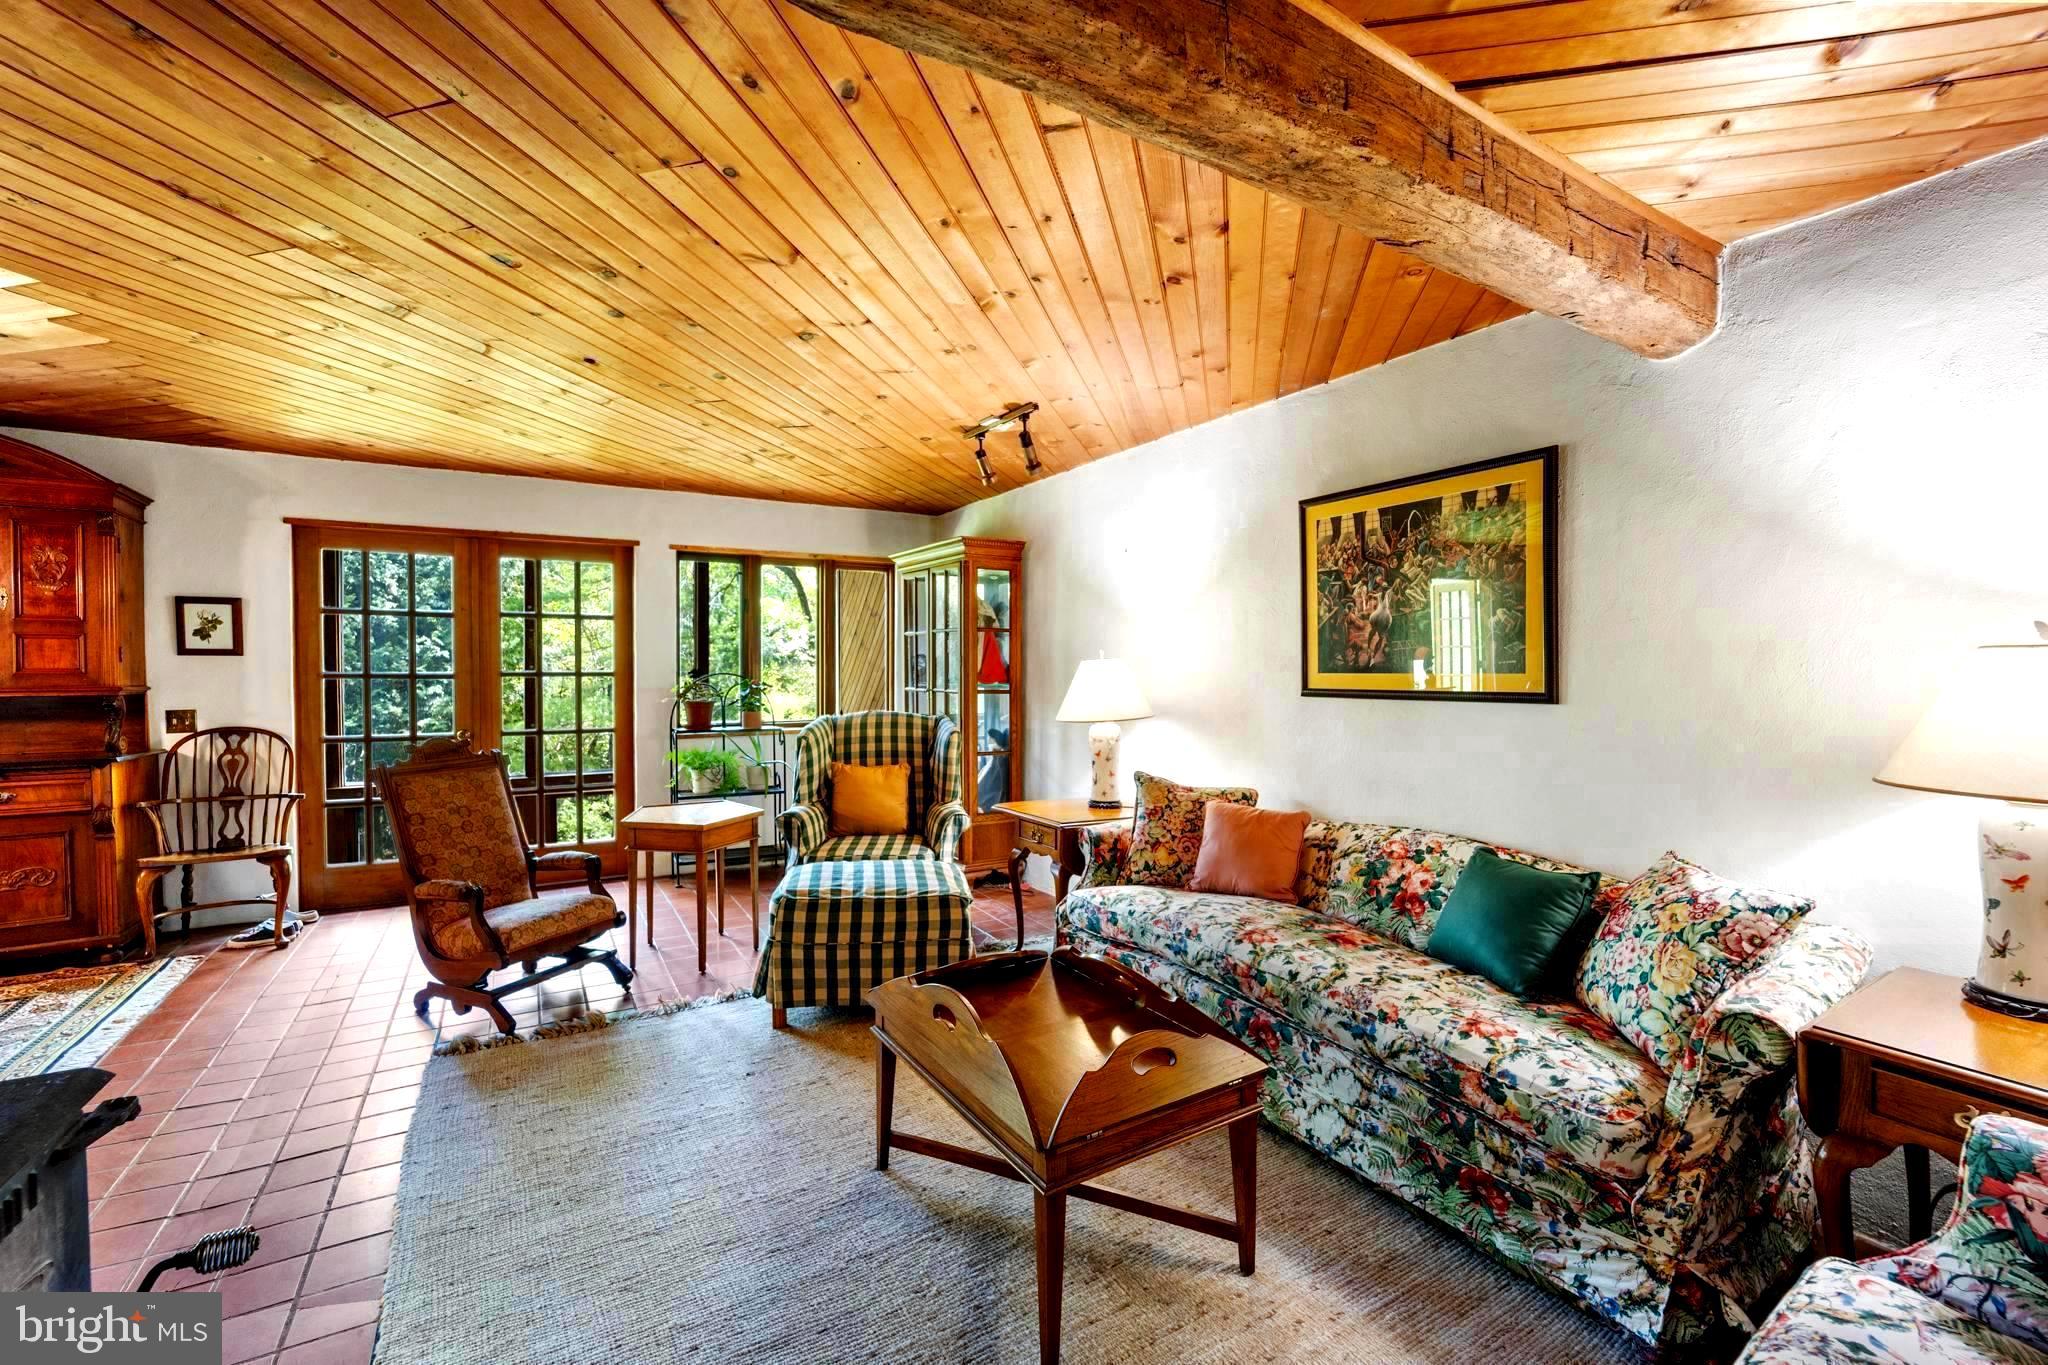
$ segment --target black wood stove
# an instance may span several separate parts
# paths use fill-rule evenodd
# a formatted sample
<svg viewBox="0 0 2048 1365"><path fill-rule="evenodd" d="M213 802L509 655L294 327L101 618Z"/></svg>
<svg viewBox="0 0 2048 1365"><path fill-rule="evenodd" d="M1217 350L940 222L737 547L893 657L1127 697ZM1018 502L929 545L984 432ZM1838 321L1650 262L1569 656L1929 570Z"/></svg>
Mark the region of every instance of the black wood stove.
<svg viewBox="0 0 2048 1365"><path fill-rule="evenodd" d="M91 1288L86 1148L139 1114L141 1104L132 1095L102 1102L88 1114L82 1108L113 1079L108 1071L82 1068L0 1081L0 1291L84 1292Z"/></svg>

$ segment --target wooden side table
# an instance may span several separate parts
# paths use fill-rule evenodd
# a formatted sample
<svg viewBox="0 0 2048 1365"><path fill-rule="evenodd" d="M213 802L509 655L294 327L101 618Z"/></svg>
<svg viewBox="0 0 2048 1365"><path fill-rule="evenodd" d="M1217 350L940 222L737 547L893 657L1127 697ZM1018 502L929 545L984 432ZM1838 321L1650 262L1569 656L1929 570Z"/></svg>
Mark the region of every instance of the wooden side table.
<svg viewBox="0 0 2048 1365"><path fill-rule="evenodd" d="M707 967L706 920L707 874L718 905L717 923L720 934L724 932L724 849L744 844L749 848L750 910L753 916L755 949L759 949L760 921L758 900L759 862L758 824L762 810L733 800L639 807L619 823L618 834L627 856L629 904L629 968L637 961L637 936L634 926L644 882L647 942L653 947L655 856L665 854L694 854L699 974ZM643 853L649 859L643 875L640 862Z"/></svg>
<svg viewBox="0 0 2048 1365"><path fill-rule="evenodd" d="M1091 807L1085 799L1015 801L998 804L994 809L1016 818L1015 846L1008 865L1017 917L1017 948L1023 944L1022 872L1027 858L1035 852L1051 859L1055 874L1056 904L1064 898L1084 866L1079 842L1082 829L1132 820L1135 808L1129 806L1113 809Z"/></svg>
<svg viewBox="0 0 2048 1365"><path fill-rule="evenodd" d="M876 1014L875 1168L887 1170L892 1149L927 1156L1027 1184L1033 1193L1040 1365L1057 1365L1060 1355L1067 1200L1098 1203L1232 1242L1242 1276L1255 1271L1257 1137L1266 1064L1218 1024L1129 969L1068 950L1021 952L967 960L883 982L865 995ZM1093 1182L1127 1164L1220 1127L1228 1128L1234 1219L1147 1200ZM893 1103L898 1059L928 1083L983 1140L987 1147L968 1147L894 1129Z"/></svg>
<svg viewBox="0 0 2048 1365"><path fill-rule="evenodd" d="M1798 1040L1798 1092L1807 1123L1823 1138L1815 1163L1823 1254L1852 1258L1858 1252L1852 1222L1849 1176L1901 1147L1906 1148L1910 1233L1916 1241L1932 1234L1929 1150L1957 1161L1968 1126L1981 1113L2004 1113L2048 1124L2048 1026L1982 1009L1963 1000L1961 978L1903 967L1858 991L1808 1026Z"/></svg>

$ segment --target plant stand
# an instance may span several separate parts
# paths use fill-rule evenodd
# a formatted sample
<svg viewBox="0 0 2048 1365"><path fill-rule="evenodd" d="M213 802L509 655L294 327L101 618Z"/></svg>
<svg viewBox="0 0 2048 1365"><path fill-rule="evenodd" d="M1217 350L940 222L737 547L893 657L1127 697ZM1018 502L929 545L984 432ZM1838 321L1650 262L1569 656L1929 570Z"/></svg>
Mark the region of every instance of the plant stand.
<svg viewBox="0 0 2048 1365"><path fill-rule="evenodd" d="M671 751L690 745L712 746L739 754L745 742L761 749L768 781L762 785L702 794L691 792L687 773L671 757L669 771L669 800L677 804L761 798L763 811L770 822L770 832L761 840L760 855L780 860L783 856L780 816L789 806L789 775L788 746L792 729L771 725L751 727L724 723L705 730L688 728L683 702L677 701L670 710ZM673 854L670 859L670 873L674 887L682 888L688 854Z"/></svg>

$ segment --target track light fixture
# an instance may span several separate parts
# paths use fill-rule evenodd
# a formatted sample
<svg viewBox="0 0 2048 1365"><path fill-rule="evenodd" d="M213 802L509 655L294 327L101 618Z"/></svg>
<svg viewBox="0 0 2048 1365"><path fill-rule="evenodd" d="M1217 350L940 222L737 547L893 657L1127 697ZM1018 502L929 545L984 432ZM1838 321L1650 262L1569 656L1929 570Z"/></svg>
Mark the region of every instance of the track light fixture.
<svg viewBox="0 0 2048 1365"><path fill-rule="evenodd" d="M1033 441L1029 431L1029 413L1020 417L1021 425L1019 444L1024 456L1027 475L1036 476L1043 468L1042 462L1036 456Z"/></svg>
<svg viewBox="0 0 2048 1365"><path fill-rule="evenodd" d="M1036 475L1044 468L1036 454L1028 426L1029 416L1039 409L1035 401L1010 404L1006 409L960 429L963 436L972 437L976 443L975 459L979 479L983 486L992 486L996 480L988 463L985 445L986 436L1021 424L1019 444L1024 457L1027 474Z"/></svg>

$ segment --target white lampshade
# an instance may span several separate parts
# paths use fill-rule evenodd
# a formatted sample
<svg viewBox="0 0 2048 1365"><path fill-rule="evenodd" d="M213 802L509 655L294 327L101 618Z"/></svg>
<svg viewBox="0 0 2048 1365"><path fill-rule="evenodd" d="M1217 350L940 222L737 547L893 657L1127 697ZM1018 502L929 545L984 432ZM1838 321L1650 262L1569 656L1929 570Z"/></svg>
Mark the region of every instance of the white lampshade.
<svg viewBox="0 0 2048 1365"><path fill-rule="evenodd" d="M1963 668L1950 680L1876 777L1877 782L1897 787L2018 802L2048 802L2048 643L1984 646L1973 651Z"/></svg>
<svg viewBox="0 0 2048 1365"><path fill-rule="evenodd" d="M1099 657L1079 664L1056 716L1057 721L1084 723L1114 722L1148 717L1153 713L1124 660Z"/></svg>

